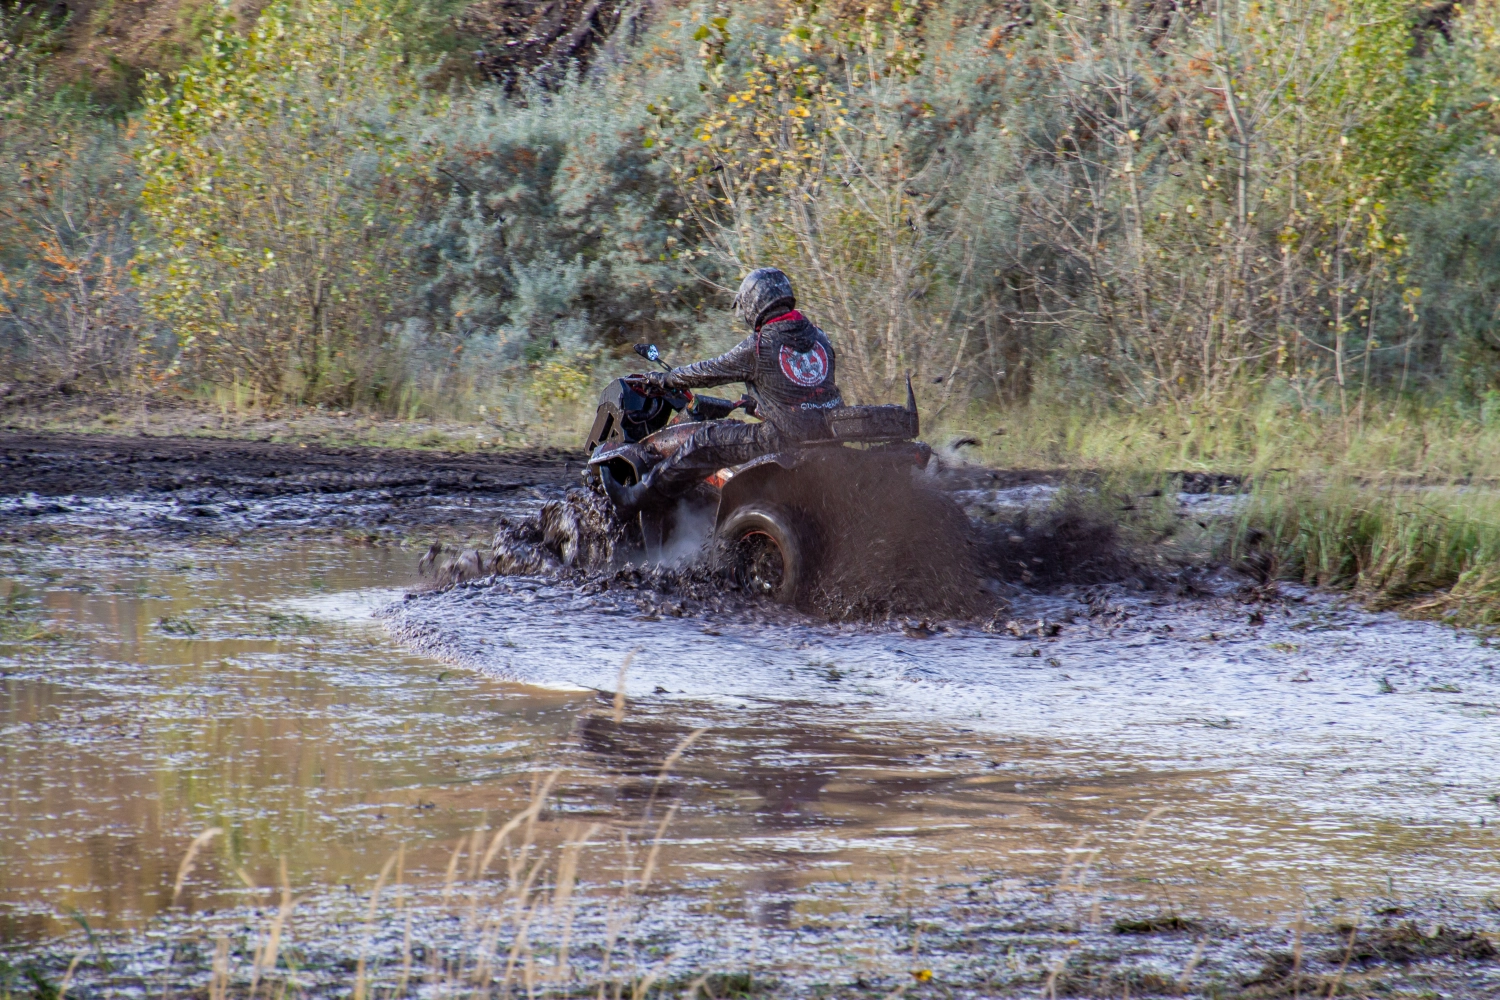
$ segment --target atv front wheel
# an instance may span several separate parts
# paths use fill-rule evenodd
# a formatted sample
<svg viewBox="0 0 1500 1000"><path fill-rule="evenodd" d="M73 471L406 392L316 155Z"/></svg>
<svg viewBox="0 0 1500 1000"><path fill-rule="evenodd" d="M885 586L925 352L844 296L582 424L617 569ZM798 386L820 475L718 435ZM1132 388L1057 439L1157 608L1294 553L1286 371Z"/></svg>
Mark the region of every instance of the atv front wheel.
<svg viewBox="0 0 1500 1000"><path fill-rule="evenodd" d="M749 503L735 510L718 531L725 543L731 570L737 583L752 593L767 596L780 603L792 603L796 598L804 577L804 550L790 511L778 505L766 503Z"/></svg>

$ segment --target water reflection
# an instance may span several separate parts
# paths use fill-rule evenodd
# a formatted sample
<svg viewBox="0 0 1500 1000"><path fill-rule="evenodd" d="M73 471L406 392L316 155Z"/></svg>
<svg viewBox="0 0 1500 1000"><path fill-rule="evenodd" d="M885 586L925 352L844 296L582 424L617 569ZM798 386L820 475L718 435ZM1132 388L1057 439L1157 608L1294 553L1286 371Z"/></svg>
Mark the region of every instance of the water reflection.
<svg viewBox="0 0 1500 1000"><path fill-rule="evenodd" d="M180 901L190 909L216 909L247 902L246 885L275 885L282 858L298 891L347 892L366 883L400 844L409 880L441 880L456 842L525 808L536 775L560 770L555 804L539 824L539 839L556 843L578 821L623 825L677 807L658 880L706 908L774 926L793 926L831 904L809 886L847 887L849 899L886 900L884 885L932 885L984 876L997 883L1055 884L1077 853L1100 848L1092 870L1111 897L1251 916L1293 907L1307 884L1384 889L1387 869L1425 851L1426 872L1459 871L1488 840L1458 827L1433 837L1316 814L1289 817L1225 794L1224 775L1190 766L1101 758L1078 746L913 724L897 728L806 701L753 708L638 697L619 721L597 694L551 692L499 682L403 651L367 615L416 562L408 550L307 540L257 544L134 542L126 539L75 549L0 551L9 571L0 598L11 611L0 653L0 939L34 939L66 930L75 911L97 927L135 927L168 904L182 851L197 832L214 825L226 831L203 856ZM1141 817L1159 805L1172 808L1125 857L1122 848ZM708 730L665 776L661 764L691 731ZM586 879L614 878L602 846Z"/></svg>

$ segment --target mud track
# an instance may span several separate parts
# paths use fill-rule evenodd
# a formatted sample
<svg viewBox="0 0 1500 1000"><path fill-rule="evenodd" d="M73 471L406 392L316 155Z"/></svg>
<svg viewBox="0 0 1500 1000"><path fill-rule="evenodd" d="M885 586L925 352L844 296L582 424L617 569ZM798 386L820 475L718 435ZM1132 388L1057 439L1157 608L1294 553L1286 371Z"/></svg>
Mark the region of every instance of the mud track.
<svg viewBox="0 0 1500 1000"><path fill-rule="evenodd" d="M400 490L422 494L476 492L565 485L573 480L583 456L555 449L480 454L349 447L328 447L207 438L109 437L0 433L0 497L33 493L44 496L78 495L86 497L215 489L237 497L271 497L375 489Z"/></svg>
<svg viewBox="0 0 1500 1000"><path fill-rule="evenodd" d="M575 481L582 456L554 449L466 453L183 437L115 437L0 433L0 518L9 534L76 530L131 529L240 535L248 531L340 530L387 536L438 529L446 533L489 532L502 511L561 491Z"/></svg>

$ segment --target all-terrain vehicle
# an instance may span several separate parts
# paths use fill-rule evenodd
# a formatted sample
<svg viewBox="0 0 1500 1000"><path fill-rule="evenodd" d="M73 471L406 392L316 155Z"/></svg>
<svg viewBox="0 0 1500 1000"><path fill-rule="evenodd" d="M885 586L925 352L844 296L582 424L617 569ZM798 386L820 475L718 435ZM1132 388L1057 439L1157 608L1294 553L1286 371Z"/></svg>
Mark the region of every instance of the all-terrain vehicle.
<svg viewBox="0 0 1500 1000"><path fill-rule="evenodd" d="M863 477L909 476L913 467L925 467L933 452L917 439L920 423L909 377L906 405L846 406L827 411L827 436L712 473L679 500L623 520L637 532L648 557L659 558L685 535L709 527L722 546L731 571L742 586L786 603L794 601L816 572L820 553L830 542L825 518L819 516L818 492L831 467L858 468ZM652 390L638 374L614 380L603 390L586 444L590 457L584 476L597 486L601 466L623 485L640 481L653 466L683 446L704 421L725 420L738 408L754 417L754 401L746 397L734 401L685 391ZM666 367L656 347L644 344L635 346L640 356Z"/></svg>

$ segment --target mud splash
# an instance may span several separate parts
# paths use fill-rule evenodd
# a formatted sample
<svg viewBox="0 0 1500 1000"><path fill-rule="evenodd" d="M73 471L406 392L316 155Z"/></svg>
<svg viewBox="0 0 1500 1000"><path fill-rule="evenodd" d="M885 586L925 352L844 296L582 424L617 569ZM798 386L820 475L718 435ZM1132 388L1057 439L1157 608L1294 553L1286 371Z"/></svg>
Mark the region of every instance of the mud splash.
<svg viewBox="0 0 1500 1000"><path fill-rule="evenodd" d="M615 568L617 554L623 558L628 550L627 529L615 516L608 501L595 491L574 488L559 499L546 500L535 513L521 517L500 516L493 539L487 549L455 547L435 541L419 562L419 572L434 588L441 588L494 575L560 575L566 572L585 577Z"/></svg>
<svg viewBox="0 0 1500 1000"><path fill-rule="evenodd" d="M952 484L931 473L893 479L850 457L837 453L798 466L797 494L775 498L803 514L817 568L799 601L799 608L827 621L879 621L897 618L991 622L1004 615L1007 584L1093 583L1142 575L1142 564L1128 550L1114 524L1083 504L1069 502L1017 507L1004 519L971 517L957 500L986 504L995 491L955 491ZM598 490L574 488L525 518L502 518L490 545L480 550L433 543L419 567L432 590L498 576L543 576L572 584L582 593L595 593L629 580L632 586L657 595L642 606L655 605L663 595L678 595L718 607L729 593L743 600L708 519L697 533L682 532L670 557L653 564Z"/></svg>

